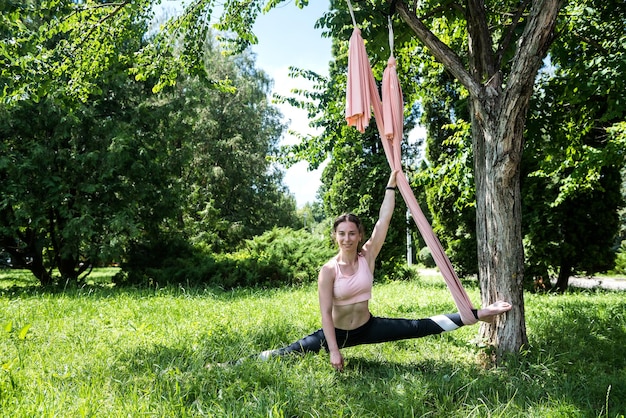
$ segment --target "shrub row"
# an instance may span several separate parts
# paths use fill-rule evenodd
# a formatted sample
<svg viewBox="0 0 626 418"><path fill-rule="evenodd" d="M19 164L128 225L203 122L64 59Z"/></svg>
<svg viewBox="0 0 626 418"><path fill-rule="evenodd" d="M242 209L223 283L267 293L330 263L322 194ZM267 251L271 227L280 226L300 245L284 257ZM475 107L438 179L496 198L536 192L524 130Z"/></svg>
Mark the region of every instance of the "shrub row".
<svg viewBox="0 0 626 418"><path fill-rule="evenodd" d="M228 289L245 286L261 286L268 287L308 283L316 280L319 268L335 253L328 240L301 230L294 231L288 228L275 228L262 235L247 241L242 249L232 254L218 254L208 253L192 247L181 240L164 240L149 246L143 246L133 249L128 261L122 265L122 272L114 278L115 284L162 285L172 284L209 285Z"/></svg>

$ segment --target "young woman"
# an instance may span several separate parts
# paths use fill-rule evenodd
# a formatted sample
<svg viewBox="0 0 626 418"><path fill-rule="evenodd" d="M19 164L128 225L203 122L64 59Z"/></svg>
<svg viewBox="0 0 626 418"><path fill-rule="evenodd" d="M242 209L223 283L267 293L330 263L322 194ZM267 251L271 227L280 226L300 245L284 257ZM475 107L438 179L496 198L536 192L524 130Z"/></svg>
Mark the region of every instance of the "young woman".
<svg viewBox="0 0 626 418"><path fill-rule="evenodd" d="M413 320L374 317L370 312L368 302L371 297L375 261L383 245L394 209L397 171L392 171L385 190L385 196L379 212L379 218L369 239L361 247L364 237L364 230L359 218L351 214L343 214L335 220L333 227L333 236L339 248L338 254L323 266L318 276L318 290L322 324L322 328L284 348L265 351L259 355L264 358L291 353L319 352L322 348L329 352L331 365L338 370L343 370L344 359L339 349L356 345L378 343L420 337L454 330L464 325L458 313L434 316L430 318ZM510 310L512 306L506 302L497 302L487 307L473 312L478 320L490 322L495 316Z"/></svg>

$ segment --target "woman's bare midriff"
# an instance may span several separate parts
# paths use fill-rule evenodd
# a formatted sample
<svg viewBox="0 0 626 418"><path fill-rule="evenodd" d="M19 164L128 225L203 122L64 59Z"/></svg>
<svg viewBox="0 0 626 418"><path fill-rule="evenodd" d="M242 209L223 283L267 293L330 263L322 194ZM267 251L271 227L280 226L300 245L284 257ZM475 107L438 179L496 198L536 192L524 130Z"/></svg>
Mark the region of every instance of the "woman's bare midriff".
<svg viewBox="0 0 626 418"><path fill-rule="evenodd" d="M368 305L368 301L364 301L353 304L345 305L334 305L332 315L335 328L346 330L353 330L365 324L370 318L370 314Z"/></svg>

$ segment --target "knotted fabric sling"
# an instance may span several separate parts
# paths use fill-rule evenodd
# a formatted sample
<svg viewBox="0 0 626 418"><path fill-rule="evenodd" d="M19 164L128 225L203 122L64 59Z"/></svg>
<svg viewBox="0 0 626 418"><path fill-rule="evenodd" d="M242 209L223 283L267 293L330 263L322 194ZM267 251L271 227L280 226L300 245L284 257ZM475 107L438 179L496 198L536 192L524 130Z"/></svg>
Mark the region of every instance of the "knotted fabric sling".
<svg viewBox="0 0 626 418"><path fill-rule="evenodd" d="M396 70L396 63L393 53L393 32L389 16L389 39L391 54L383 75L381 100L371 68L361 33L356 23L351 3L347 0L354 28L349 45L348 76L346 95L346 119L349 126L355 126L361 133L368 127L372 109L387 159L392 170L400 170L397 176L397 185L406 204L437 265L443 276L464 324L469 325L478 322L472 312L473 306L442 246L424 215L405 176L402 172L401 155L401 141L403 137L403 97Z"/></svg>

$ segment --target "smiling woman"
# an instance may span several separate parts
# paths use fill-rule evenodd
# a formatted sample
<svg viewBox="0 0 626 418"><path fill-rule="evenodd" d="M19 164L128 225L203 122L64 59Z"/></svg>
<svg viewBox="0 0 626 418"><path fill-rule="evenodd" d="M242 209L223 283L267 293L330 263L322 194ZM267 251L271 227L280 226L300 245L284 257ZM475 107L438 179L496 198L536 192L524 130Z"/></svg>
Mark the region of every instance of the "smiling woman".
<svg viewBox="0 0 626 418"><path fill-rule="evenodd" d="M259 357L263 359L294 353L319 352L323 349L329 353L331 365L337 370L343 370L344 359L339 349L364 344L370 344L414 338L455 330L465 325L458 313L435 316L423 319L411 319L383 318L371 315L369 308L369 301L372 297L373 275L376 259L384 243L395 206L396 175L400 171L394 170L389 177L376 224L369 239L363 243L364 229L359 218L352 214L345 214L338 217L333 224L333 237L338 246L338 254L323 266L318 276L318 294L322 323L322 328L286 347L262 352ZM481 310L473 310L472 313L477 320L490 321L499 315L511 309L511 305L505 302L497 302Z"/></svg>

